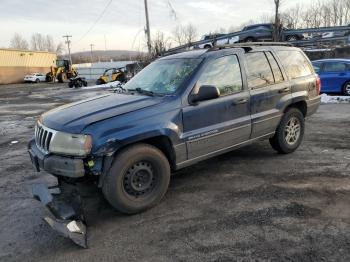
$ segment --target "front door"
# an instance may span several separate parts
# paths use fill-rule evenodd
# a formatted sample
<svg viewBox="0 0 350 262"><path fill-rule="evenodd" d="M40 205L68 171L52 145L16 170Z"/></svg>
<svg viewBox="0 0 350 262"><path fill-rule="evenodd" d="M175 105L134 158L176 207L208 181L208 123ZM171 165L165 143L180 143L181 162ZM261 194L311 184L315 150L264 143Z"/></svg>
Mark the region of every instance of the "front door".
<svg viewBox="0 0 350 262"><path fill-rule="evenodd" d="M188 154L188 159L194 159L199 157L217 153L249 139L251 130L249 92L243 88L241 69L237 55L229 55L209 61L197 82L193 92L195 93L201 85L212 85L217 87L220 91L220 98L200 102L195 105L189 105L183 109L183 121L184 129L183 138L186 142Z"/></svg>

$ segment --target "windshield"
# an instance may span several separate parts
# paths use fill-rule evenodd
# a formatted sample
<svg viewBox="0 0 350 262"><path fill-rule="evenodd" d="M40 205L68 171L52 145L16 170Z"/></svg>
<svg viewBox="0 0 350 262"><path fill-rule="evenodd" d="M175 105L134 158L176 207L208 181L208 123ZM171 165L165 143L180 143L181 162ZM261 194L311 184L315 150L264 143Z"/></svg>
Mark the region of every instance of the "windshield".
<svg viewBox="0 0 350 262"><path fill-rule="evenodd" d="M159 60L150 64L140 72L127 83L125 84L124 88L128 90L135 90L140 89L144 90L149 91L155 94L170 94L175 92L180 86L183 82L193 71L199 64L203 59L167 59L165 60Z"/></svg>

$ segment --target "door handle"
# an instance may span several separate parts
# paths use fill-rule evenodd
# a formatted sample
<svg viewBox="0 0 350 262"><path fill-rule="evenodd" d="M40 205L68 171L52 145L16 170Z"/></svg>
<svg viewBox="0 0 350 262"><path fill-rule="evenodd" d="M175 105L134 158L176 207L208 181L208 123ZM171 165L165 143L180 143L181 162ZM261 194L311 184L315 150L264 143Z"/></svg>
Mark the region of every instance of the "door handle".
<svg viewBox="0 0 350 262"><path fill-rule="evenodd" d="M289 87L288 87L278 90L278 93L286 93L290 91Z"/></svg>
<svg viewBox="0 0 350 262"><path fill-rule="evenodd" d="M248 102L248 99L246 98L241 98L243 99L238 99L233 101L232 105L234 105L243 104Z"/></svg>

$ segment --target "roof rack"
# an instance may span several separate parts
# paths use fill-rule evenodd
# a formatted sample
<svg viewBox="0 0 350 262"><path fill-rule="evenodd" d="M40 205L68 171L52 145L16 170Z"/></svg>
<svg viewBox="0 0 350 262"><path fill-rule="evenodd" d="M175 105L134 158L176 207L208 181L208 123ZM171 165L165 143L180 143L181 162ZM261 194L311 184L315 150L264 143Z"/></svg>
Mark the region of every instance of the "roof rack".
<svg viewBox="0 0 350 262"><path fill-rule="evenodd" d="M288 46L292 47L293 46L291 43L277 42L251 42L247 43L237 43L228 45L214 46L212 48L208 49L208 53L210 51L215 51L223 49L234 48L240 47L243 48L250 48L254 46Z"/></svg>

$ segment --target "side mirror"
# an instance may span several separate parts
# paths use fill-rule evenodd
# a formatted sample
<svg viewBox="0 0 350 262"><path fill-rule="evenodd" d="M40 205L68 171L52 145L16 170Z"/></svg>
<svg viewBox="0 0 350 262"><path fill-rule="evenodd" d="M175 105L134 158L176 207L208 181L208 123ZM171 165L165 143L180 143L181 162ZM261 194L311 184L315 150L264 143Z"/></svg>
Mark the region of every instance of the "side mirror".
<svg viewBox="0 0 350 262"><path fill-rule="evenodd" d="M202 85L204 86L200 86L200 87L197 94L191 94L189 98L190 102L190 103L194 103L198 102L203 101L214 99L220 97L220 92L218 88L214 86L210 85Z"/></svg>

